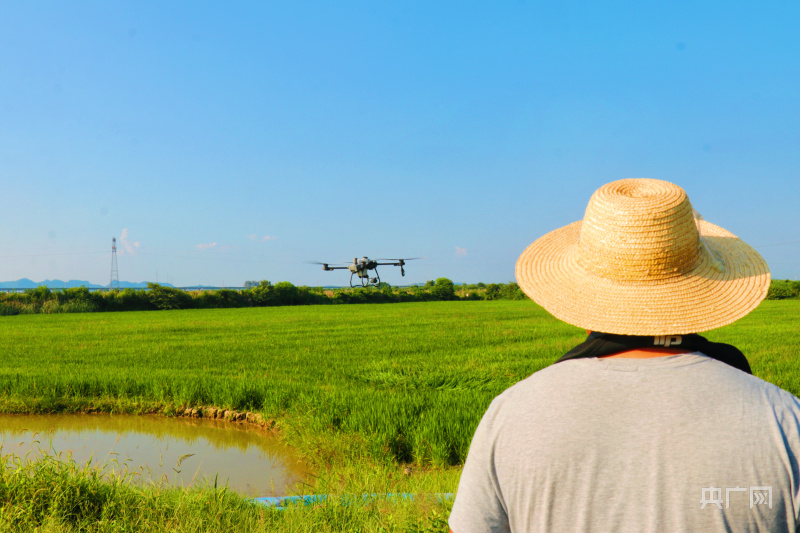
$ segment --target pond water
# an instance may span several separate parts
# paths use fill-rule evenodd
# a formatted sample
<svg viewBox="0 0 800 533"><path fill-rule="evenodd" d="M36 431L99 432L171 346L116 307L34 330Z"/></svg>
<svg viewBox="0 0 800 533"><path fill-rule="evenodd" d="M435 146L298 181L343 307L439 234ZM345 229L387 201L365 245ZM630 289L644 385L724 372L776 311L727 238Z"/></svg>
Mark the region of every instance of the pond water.
<svg viewBox="0 0 800 533"><path fill-rule="evenodd" d="M61 453L63 459L69 452L75 461L84 465L91 457L93 464L108 464L108 468L118 472L122 470L141 472L134 479L185 487L196 485L202 486L205 480L212 485L216 475L218 486L225 486L249 496L268 496L292 494L308 472L290 449L264 430L209 419L175 418L151 415L109 415L61 414L57 415L0 415L0 440L3 454L35 457L40 449L47 450L50 455Z"/></svg>

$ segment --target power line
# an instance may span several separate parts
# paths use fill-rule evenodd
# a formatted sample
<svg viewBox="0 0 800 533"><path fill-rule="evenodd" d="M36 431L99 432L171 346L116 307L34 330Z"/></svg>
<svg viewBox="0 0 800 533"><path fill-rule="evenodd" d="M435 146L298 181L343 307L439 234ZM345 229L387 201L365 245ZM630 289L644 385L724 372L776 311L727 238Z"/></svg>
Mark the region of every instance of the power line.
<svg viewBox="0 0 800 533"><path fill-rule="evenodd" d="M0 255L0 258L14 258L37 257L64 256L77 255L85 255L104 254L108 252L101 252L74 252L52 253L30 254L8 255Z"/></svg>
<svg viewBox="0 0 800 533"><path fill-rule="evenodd" d="M759 245L755 245L752 247L757 248L784 246L796 244L800 244L800 241L791 241L789 242L779 243L769 244Z"/></svg>

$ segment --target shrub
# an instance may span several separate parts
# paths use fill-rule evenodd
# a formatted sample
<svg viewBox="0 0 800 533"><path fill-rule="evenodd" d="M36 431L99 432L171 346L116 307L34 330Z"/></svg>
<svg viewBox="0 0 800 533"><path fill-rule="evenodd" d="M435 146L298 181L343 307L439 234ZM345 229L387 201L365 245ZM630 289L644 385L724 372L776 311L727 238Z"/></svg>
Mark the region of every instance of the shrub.
<svg viewBox="0 0 800 533"><path fill-rule="evenodd" d="M504 286L500 292L502 299L515 300L521 300L527 297L516 282L510 282Z"/></svg>
<svg viewBox="0 0 800 533"><path fill-rule="evenodd" d="M212 290L198 291L192 294L193 302L193 307L202 308L234 308L243 306L247 303L247 299L241 292L228 289L220 289L218 290Z"/></svg>
<svg viewBox="0 0 800 533"><path fill-rule="evenodd" d="M770 285L766 298L769 300L777 300L794 298L798 297L798 293L800 292L800 282L793 282L789 280L773 280Z"/></svg>
<svg viewBox="0 0 800 533"><path fill-rule="evenodd" d="M14 305L14 303L8 303L2 302L4 303L0 303L0 316L8 316L15 315L19 314L19 310L17 306Z"/></svg>
<svg viewBox="0 0 800 533"><path fill-rule="evenodd" d="M289 282L283 281L275 284L272 288L274 295L274 303L271 305L297 305L299 297L298 288Z"/></svg>
<svg viewBox="0 0 800 533"><path fill-rule="evenodd" d="M307 305L328 303L328 299L324 294L306 286L297 287L297 295L295 305Z"/></svg>
<svg viewBox="0 0 800 533"><path fill-rule="evenodd" d="M54 299L43 303L40 312L44 314L71 313L80 313L95 312L99 310L99 306L92 301L82 300L74 300L61 303Z"/></svg>
<svg viewBox="0 0 800 533"><path fill-rule="evenodd" d="M104 305L106 310L113 311L132 311L153 310L155 307L149 298L147 291L126 288L122 290L114 290L103 293Z"/></svg>
<svg viewBox="0 0 800 533"><path fill-rule="evenodd" d="M191 307L192 300L190 295L186 292L182 290L170 287L163 286L155 283L148 283L147 286L148 287L147 296L151 303L158 309L164 310L177 309L186 309Z"/></svg>
<svg viewBox="0 0 800 533"><path fill-rule="evenodd" d="M65 288L60 289L53 294L56 300L60 304L65 304L69 302L92 302L102 297L97 297L84 286L81 287Z"/></svg>
<svg viewBox="0 0 800 533"><path fill-rule="evenodd" d="M24 295L30 300L39 303L43 302L50 299L52 295L50 288L44 285L40 285L33 289L25 290Z"/></svg>

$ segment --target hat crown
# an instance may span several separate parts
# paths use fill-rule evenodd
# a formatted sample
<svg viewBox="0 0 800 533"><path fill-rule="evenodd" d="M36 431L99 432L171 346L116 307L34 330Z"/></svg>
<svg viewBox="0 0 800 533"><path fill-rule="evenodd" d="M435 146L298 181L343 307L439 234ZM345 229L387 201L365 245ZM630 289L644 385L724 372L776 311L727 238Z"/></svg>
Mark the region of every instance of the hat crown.
<svg viewBox="0 0 800 533"><path fill-rule="evenodd" d="M597 190L589 201L581 227L578 247L579 261L587 272L613 281L633 281L670 278L691 270L701 258L701 242L692 207L684 190L678 186L665 181L652 179L624 179L607 184Z"/></svg>

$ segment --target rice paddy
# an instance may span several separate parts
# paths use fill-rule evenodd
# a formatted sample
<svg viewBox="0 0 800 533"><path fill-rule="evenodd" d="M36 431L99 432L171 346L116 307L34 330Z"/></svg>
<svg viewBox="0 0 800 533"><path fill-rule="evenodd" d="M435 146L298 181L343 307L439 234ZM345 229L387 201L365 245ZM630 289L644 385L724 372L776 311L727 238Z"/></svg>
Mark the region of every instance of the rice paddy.
<svg viewBox="0 0 800 533"><path fill-rule="evenodd" d="M4 356L0 363L0 411L22 413L84 411L176 414L188 407L210 406L257 413L276 421L280 436L299 451L315 474L304 493L453 493L474 429L492 398L510 385L549 364L584 338L584 331L559 322L530 301L475 301L336 306L281 307L240 309L12 316L0 319ZM323 505L281 514L239 503L235 496L225 495L243 518L237 527L243 531L293 530L298 531L446 531L447 503L422 499L411 502L375 503L360 509ZM800 301L765 301L755 312L735 324L705 334L709 339L736 345L748 355L755 374L796 394L800 393L800 374L796 363L800 342L794 334L800 317ZM180 498L210 501L203 491L177 495L167 492L142 496L169 505L190 505ZM71 531L66 521L45 513L21 530L30 531L53 519L54 531ZM212 522L187 518L177 530L216 530ZM0 497L8 492L8 469L0 477ZM163 522L154 522L154 529L168 529ZM110 526L102 531L124 531Z"/></svg>

